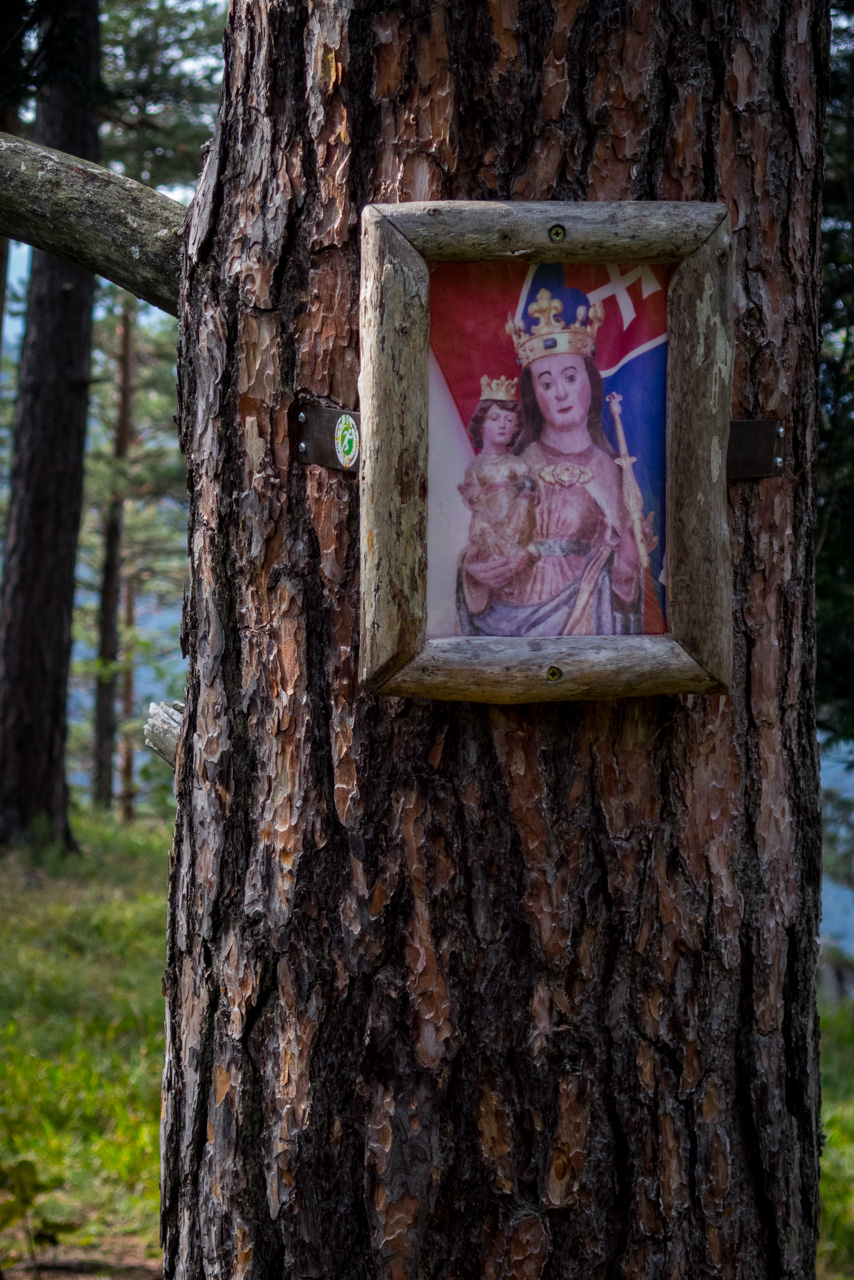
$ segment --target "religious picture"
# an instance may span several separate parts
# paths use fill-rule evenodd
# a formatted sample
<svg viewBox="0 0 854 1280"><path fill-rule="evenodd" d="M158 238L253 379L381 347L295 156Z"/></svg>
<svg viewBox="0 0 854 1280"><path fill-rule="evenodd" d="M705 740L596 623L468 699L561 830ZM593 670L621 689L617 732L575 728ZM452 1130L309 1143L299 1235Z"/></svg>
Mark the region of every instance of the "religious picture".
<svg viewBox="0 0 854 1280"><path fill-rule="evenodd" d="M659 634L667 632L664 530L667 267L597 264L525 264L482 262L431 266L428 503L427 637L534 637Z"/></svg>

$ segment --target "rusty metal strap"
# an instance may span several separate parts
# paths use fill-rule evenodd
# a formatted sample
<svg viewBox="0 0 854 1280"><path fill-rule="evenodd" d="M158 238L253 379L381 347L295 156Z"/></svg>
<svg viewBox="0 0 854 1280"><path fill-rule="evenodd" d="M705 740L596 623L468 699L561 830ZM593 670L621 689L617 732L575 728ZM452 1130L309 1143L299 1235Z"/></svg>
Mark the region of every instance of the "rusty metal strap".
<svg viewBox="0 0 854 1280"><path fill-rule="evenodd" d="M305 401L297 401L290 409L291 436L299 460L307 464L314 464L358 476L358 462L360 450L360 415L355 411L320 405Z"/></svg>
<svg viewBox="0 0 854 1280"><path fill-rule="evenodd" d="M731 420L727 455L727 481L731 482L780 476L783 468L783 449L786 430L780 422L767 419L751 420Z"/></svg>

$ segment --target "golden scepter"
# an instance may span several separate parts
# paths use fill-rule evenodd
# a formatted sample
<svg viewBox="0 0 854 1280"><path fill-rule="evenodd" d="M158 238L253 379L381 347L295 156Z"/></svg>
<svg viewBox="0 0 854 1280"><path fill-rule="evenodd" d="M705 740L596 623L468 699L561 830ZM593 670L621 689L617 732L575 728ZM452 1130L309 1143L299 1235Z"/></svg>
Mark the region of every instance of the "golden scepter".
<svg viewBox="0 0 854 1280"><path fill-rule="evenodd" d="M614 461L621 467L623 475L623 499L630 518L642 568L646 569L649 564L649 558L645 542L643 516L643 500L641 491L634 474L633 465L637 459L629 455L622 423L620 405L623 397L618 393L613 392L606 396L615 425L619 447L619 457Z"/></svg>

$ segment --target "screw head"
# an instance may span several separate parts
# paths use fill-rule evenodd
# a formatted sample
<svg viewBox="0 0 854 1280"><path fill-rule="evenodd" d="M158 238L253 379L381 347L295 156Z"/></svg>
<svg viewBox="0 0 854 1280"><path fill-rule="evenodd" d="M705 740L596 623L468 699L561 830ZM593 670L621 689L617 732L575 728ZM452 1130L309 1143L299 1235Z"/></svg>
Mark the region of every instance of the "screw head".
<svg viewBox="0 0 854 1280"><path fill-rule="evenodd" d="M550 666L547 671L547 680L550 682L556 682L560 680L563 674L561 669L556 666Z"/></svg>
<svg viewBox="0 0 854 1280"><path fill-rule="evenodd" d="M779 456L775 457L775 467L779 470L781 470L783 466L783 458Z"/></svg>
<svg viewBox="0 0 854 1280"><path fill-rule="evenodd" d="M779 425L777 432L778 438L783 439L785 435L785 428L783 425Z"/></svg>
<svg viewBox="0 0 854 1280"><path fill-rule="evenodd" d="M306 416L304 412L300 412L298 415L298 421L300 424L304 424L306 420Z"/></svg>
<svg viewBox="0 0 854 1280"><path fill-rule="evenodd" d="M559 224L554 224L549 230L548 234L551 241L555 243L558 243L564 240L566 235L565 228Z"/></svg>
<svg viewBox="0 0 854 1280"><path fill-rule="evenodd" d="M300 454L305 454L307 451L307 445L305 441L301 441L298 446L298 450Z"/></svg>

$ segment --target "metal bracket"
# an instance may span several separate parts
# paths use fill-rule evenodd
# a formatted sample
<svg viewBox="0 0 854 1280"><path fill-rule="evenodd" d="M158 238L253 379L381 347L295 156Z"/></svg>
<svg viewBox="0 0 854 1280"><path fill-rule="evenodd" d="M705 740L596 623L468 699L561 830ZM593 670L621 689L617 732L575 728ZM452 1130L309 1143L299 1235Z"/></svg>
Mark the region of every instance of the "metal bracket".
<svg viewBox="0 0 854 1280"><path fill-rule="evenodd" d="M727 454L727 482L773 477L781 475L783 467L783 451L785 436L785 428L779 421L766 419L751 420L731 420Z"/></svg>
<svg viewBox="0 0 854 1280"><path fill-rule="evenodd" d="M306 401L297 401L290 407L291 439L295 441L296 456L303 463L314 464L357 476L361 440L360 431L360 413L350 410L326 406Z"/></svg>
<svg viewBox="0 0 854 1280"><path fill-rule="evenodd" d="M358 461L361 441L359 412L298 400L291 407L292 438L296 443L296 455L304 464L314 464L353 475L358 474ZM767 419L731 420L727 456L727 482L733 482L778 476L782 473L785 427L778 421Z"/></svg>

